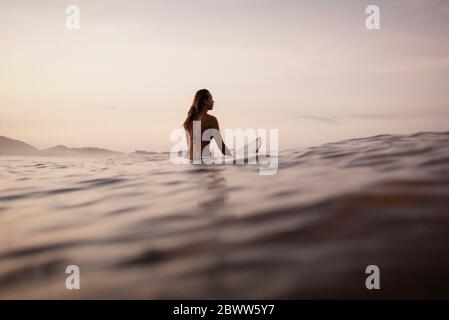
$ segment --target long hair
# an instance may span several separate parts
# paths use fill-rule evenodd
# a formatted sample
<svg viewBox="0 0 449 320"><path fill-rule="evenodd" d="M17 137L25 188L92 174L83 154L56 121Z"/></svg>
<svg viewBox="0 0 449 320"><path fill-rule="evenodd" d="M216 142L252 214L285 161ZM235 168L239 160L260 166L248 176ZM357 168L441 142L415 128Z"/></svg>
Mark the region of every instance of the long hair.
<svg viewBox="0 0 449 320"><path fill-rule="evenodd" d="M210 96L210 92L206 89L202 89L197 91L195 95L191 106L188 112L187 118L185 120L183 126L186 130L186 131L190 131L192 127L192 123L199 114L203 111L205 102L209 97Z"/></svg>

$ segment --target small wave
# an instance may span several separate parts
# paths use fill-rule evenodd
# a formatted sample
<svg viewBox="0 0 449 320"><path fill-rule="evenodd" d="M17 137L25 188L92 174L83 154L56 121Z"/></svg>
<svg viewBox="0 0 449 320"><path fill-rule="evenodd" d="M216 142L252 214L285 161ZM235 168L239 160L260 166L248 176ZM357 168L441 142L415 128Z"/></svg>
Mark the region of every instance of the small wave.
<svg viewBox="0 0 449 320"><path fill-rule="evenodd" d="M125 181L125 179L113 178L101 178L97 179L85 180L79 182L79 184L88 184L92 186L100 186L114 184L119 183Z"/></svg>
<svg viewBox="0 0 449 320"><path fill-rule="evenodd" d="M80 297L100 297L123 298L126 285L126 297L139 298L151 288L151 298L181 298L194 299L200 297L229 298L357 298L370 297L360 282L365 267L371 263L389 271L376 298L443 298L449 296L448 258L449 228L449 133L420 132L412 135L384 135L333 142L307 149L295 148L279 152L279 172L271 176L260 176L256 165L173 165L168 160L168 154L122 156L105 159L46 160L20 157L14 160L0 158L2 185L0 192L0 297L31 298L61 298L70 297L63 283L55 285L56 274L72 263L87 267L81 272L90 282L80 292Z"/></svg>

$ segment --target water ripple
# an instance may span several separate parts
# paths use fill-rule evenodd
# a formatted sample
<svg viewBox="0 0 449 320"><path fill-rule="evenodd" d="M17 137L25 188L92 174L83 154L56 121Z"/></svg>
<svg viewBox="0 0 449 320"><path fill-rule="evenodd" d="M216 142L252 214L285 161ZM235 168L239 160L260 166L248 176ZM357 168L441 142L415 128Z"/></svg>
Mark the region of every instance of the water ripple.
<svg viewBox="0 0 449 320"><path fill-rule="evenodd" d="M389 271L382 281L383 289L375 296L381 298L447 298L449 294L448 258L449 228L449 133L422 132L411 135L385 135L334 142L311 148L283 150L279 154L279 169L276 175L260 176L257 165L171 165L168 153L111 157L107 159L83 159L8 157L0 158L2 186L0 194L0 298L71 298L70 293L59 280L67 264L83 265L82 274L89 282L80 292L81 298L143 298L142 293L151 291L150 298L269 298L371 298L360 284L366 265L376 264Z"/></svg>

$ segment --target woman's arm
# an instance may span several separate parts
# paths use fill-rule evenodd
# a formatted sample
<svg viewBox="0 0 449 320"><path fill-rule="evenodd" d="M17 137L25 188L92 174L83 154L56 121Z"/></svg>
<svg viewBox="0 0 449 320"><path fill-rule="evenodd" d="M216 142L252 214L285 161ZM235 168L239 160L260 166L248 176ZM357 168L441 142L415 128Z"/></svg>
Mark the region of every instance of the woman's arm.
<svg viewBox="0 0 449 320"><path fill-rule="evenodd" d="M220 141L216 141L216 142L224 156L233 156L232 152L225 144L219 128L218 120L215 117L211 116L211 126L212 128L217 130L219 134L219 139ZM220 147L220 143L221 141L221 146Z"/></svg>
<svg viewBox="0 0 449 320"><path fill-rule="evenodd" d="M233 156L232 152L225 144L222 137L221 138L222 144L221 151L223 154L224 155L229 156ZM220 135L221 137L221 132Z"/></svg>

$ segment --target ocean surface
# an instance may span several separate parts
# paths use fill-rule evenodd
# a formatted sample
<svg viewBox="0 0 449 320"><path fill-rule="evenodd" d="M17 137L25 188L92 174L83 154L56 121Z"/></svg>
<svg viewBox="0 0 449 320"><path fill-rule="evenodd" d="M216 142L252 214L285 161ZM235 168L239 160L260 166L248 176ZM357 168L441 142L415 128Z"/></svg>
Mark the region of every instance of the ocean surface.
<svg viewBox="0 0 449 320"><path fill-rule="evenodd" d="M268 176L260 175L258 165L173 165L166 153L150 155L127 155L108 158L44 158L0 156L0 298L94 298L142 298L146 299L177 298L225 299L300 298L449 298L449 132L408 135L384 135L325 144L314 148L285 150L279 153L279 169L277 174ZM65 285L67 265L79 266L81 274L81 290L68 290ZM365 285L367 265L377 265L380 270L380 290L367 290Z"/></svg>

